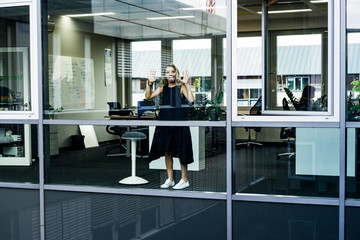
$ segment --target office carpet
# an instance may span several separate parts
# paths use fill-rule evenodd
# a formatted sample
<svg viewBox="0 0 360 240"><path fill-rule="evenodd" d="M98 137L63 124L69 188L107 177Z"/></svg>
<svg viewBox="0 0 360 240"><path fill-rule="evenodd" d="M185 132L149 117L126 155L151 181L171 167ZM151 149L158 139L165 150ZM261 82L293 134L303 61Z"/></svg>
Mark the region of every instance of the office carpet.
<svg viewBox="0 0 360 240"><path fill-rule="evenodd" d="M233 192L244 193L253 193L283 195L314 196L321 197L338 197L338 176L295 176L294 171L294 159L290 159L286 156L278 157L279 153L287 152L286 145L266 143L262 146L251 146L241 145L236 148L233 164L234 171ZM119 184L119 180L131 175L131 159L127 157L106 157L106 148L114 143L105 143L96 148L78 149L64 148L60 150L59 155L45 158L45 183L50 184L122 188L155 189L160 189L160 185L164 182L167 177L166 171L150 169L146 158L137 158L136 165L137 175L149 180L149 184L131 186ZM226 153L225 144L217 144L206 150L205 169L200 171L189 171L188 176L191 186L184 191L199 191L226 192ZM38 159L34 158L31 166L0 166L0 182L39 183L39 168ZM174 171L176 182L181 178L181 171ZM357 195L355 188L352 194ZM175 191L171 189L163 191Z"/></svg>
<svg viewBox="0 0 360 240"><path fill-rule="evenodd" d="M80 185L93 186L123 188L132 188L159 189L160 185L166 180L167 175L165 170L157 170L149 169L149 165L146 157L137 157L136 166L136 175L148 180L149 184L139 185L125 185L117 183L122 179L131 175L131 159L125 156L117 157L108 157L106 153L106 148L109 144L102 144L98 147L78 150L68 149L60 149L59 155L55 157L51 157L46 164L46 182L50 184ZM226 191L226 160L225 145L218 144L217 147L207 152L205 159L205 169L198 171L188 171L188 177L190 184L188 191L207 191L222 192ZM181 171L174 171L174 176L177 182L181 179Z"/></svg>

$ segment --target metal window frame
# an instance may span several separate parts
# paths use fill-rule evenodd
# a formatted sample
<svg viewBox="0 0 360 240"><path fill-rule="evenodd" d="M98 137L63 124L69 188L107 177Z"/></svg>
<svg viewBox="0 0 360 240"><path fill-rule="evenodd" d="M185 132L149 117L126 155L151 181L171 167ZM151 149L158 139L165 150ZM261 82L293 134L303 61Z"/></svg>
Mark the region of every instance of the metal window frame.
<svg viewBox="0 0 360 240"><path fill-rule="evenodd" d="M333 55L329 56L333 61L329 62L329 67L334 69L327 74L335 76L333 90L339 89L333 100L334 114L327 119L322 116L298 116L284 117L276 116L272 119L268 116L254 119L249 117L243 118L234 111L235 104L233 102L237 95L232 86L237 79L236 74L236 55L231 53L236 49L237 27L237 1L226 0L227 7L226 32L227 49L226 54L227 67L226 74L228 81L226 90L227 96L227 112L226 121L213 122L203 121L193 121L185 122L179 121L165 122L136 120L132 121L112 121L113 125L164 126L214 126L226 128L226 151L226 193L180 192L154 190L124 189L58 185L45 184L44 151L44 125L77 125L81 124L92 125L107 125L109 121L85 120L43 120L42 71L41 63L36 65L37 76L36 91L38 112L38 117L20 119L8 117L10 119L1 119L0 123L31 124L38 124L39 148L39 184L13 183L0 182L0 188L25 189L31 189L39 192L40 220L40 238L45 240L45 191L59 191L116 194L122 195L141 196L168 197L189 199L193 198L226 201L227 211L227 239L232 239L233 221L232 203L237 202L279 203L327 206L339 206L339 239L343 240L345 236L345 207L360 207L359 201L351 200L345 200L346 153L345 142L346 127L360 127L360 123L352 122L346 122L344 113L346 108L345 93L345 82L340 84L340 80L346 75L346 44L345 40L346 36L346 2L339 0L329 1L329 8L336 9L329 18L334 27L333 46ZM317 198L312 198L297 196L284 196L260 194L233 194L232 189L233 160L232 151L232 135L233 127L243 127L246 126L277 127L287 126L302 127L319 127L340 128L341 143L340 154L339 199ZM39 0L31 1L17 1L10 4L29 4L33 6L34 16L36 24L35 28L37 43L33 53L37 56L37 64L42 55L41 40L41 8ZM0 0L0 7L5 2L10 2Z"/></svg>
<svg viewBox="0 0 360 240"><path fill-rule="evenodd" d="M327 112L308 112L304 111L296 112L287 112L285 113L281 111L265 110L263 105L263 115L259 116L237 115L237 105L233 104L232 109L233 122L239 121L242 122L276 122L280 121L293 122L308 122L309 124L312 122L321 122L328 123L339 122L340 117L338 104L333 104L339 102L340 96L339 90L340 86L340 79L336 68L334 69L336 58L340 56L334 40L334 39L339 38L339 31L334 26L334 15L335 17L334 4L339 0L334 0L328 2L328 67L328 103L330 107ZM265 96L265 77L268 71L266 68L267 45L266 28L267 30L266 17L266 12L265 1L263 1L262 8L263 15L262 20L262 57L263 55L262 64L263 68L262 77L263 85L262 92L262 96ZM232 94L234 96L236 90L237 89L233 89ZM236 78L233 78L233 85L235 82ZM237 20L232 23L237 25ZM236 41L234 36L232 36L234 42ZM237 100L233 98L233 103Z"/></svg>
<svg viewBox="0 0 360 240"><path fill-rule="evenodd" d="M39 2L35 0L20 0L16 1L6 0L0 0L0 8L13 7L28 6L29 8L30 45L29 50L29 67L30 71L29 73L30 81L29 83L31 87L30 93L31 111L0 111L0 119L39 119L39 107L38 90L39 80L42 76L41 72L39 68L41 60L40 59L40 55L38 55L38 49L41 49L41 34L39 34L41 31L41 24L39 24L40 19L38 19L38 15L40 15L39 7Z"/></svg>

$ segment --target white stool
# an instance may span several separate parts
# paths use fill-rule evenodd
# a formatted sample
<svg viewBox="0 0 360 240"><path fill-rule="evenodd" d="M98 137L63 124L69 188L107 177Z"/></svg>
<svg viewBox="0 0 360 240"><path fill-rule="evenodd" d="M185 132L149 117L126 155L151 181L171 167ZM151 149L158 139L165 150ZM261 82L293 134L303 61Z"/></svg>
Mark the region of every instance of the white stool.
<svg viewBox="0 0 360 240"><path fill-rule="evenodd" d="M140 177L136 176L136 142L141 140L146 139L146 135L144 133L138 132L126 132L120 137L123 139L132 141L131 142L131 150L132 170L132 175L123 179L118 182L121 184L126 184L133 185L140 184L144 184L148 183L148 181Z"/></svg>

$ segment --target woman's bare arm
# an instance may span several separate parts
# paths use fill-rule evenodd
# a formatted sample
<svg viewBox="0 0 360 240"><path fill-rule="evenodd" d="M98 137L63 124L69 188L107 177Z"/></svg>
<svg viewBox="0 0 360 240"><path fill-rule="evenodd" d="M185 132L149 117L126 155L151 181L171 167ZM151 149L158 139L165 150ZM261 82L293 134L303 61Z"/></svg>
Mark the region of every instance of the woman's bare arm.
<svg viewBox="0 0 360 240"><path fill-rule="evenodd" d="M145 95L145 99L148 100L153 98L160 94L162 92L163 88L162 86L158 87L155 91L152 92L152 86L149 86L148 84Z"/></svg>
<svg viewBox="0 0 360 240"><path fill-rule="evenodd" d="M151 99L155 97L161 93L162 91L162 86L158 87L154 92L152 92L152 88L154 83L157 79L155 78L156 70L150 70L149 74L148 75L148 84L146 88L145 98L146 100Z"/></svg>
<svg viewBox="0 0 360 240"><path fill-rule="evenodd" d="M190 73L187 71L186 70L185 75L183 71L183 79L181 79L179 80L183 83L181 91L182 93L186 98L189 102L194 102L194 96L192 92L190 87L189 86Z"/></svg>

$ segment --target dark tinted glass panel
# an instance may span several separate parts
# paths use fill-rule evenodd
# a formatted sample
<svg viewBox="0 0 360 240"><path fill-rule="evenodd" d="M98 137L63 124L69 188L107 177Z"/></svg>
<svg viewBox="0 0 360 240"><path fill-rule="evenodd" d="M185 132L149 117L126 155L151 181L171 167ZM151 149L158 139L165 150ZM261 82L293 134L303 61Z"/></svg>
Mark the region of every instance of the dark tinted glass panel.
<svg viewBox="0 0 360 240"><path fill-rule="evenodd" d="M0 124L0 182L14 182L39 183L39 175L38 171L39 169L38 146L38 134L36 125L24 124Z"/></svg>
<svg viewBox="0 0 360 240"><path fill-rule="evenodd" d="M338 229L338 207L318 206L296 205L285 204L263 203L233 202L233 239L240 240L291 240L337 240L339 236Z"/></svg>
<svg viewBox="0 0 360 240"><path fill-rule="evenodd" d="M360 232L360 225L359 221L360 217L360 209L357 207L346 207L345 217L346 215L345 224L345 236L346 240L355 240L359 238Z"/></svg>
<svg viewBox="0 0 360 240"><path fill-rule="evenodd" d="M360 176L358 164L360 155L358 144L360 139L360 134L359 129L355 128L348 128L347 131L347 137L346 146L347 146L346 150L347 162L346 167L347 165L346 174L346 194L347 198L354 198L358 199L360 198L360 194L359 189L360 183L359 176Z"/></svg>
<svg viewBox="0 0 360 240"><path fill-rule="evenodd" d="M103 126L53 125L45 127L46 156L45 160L46 172L46 182L53 184L104 186L131 188L142 188L159 189L168 177L166 169L163 148L173 151L187 162L187 176L190 186L185 190L194 191L205 191L222 192L226 191L226 163L225 128L213 127L147 127L143 126L137 127L117 126L113 125ZM173 177L176 184L182 178L180 168L179 159L173 154ZM132 175L138 176L146 181L119 182ZM132 166L132 147L136 145L136 154L134 162L135 166ZM153 149L153 145L155 150L149 155L149 150ZM130 136L135 133L140 136ZM180 144L180 140L186 143Z"/></svg>
<svg viewBox="0 0 360 240"><path fill-rule="evenodd" d="M190 199L129 196L122 196L99 194L71 193L63 192L53 192L47 191L45 195L46 233L46 239L92 239L96 240L111 239L144 239L148 240L169 239L226 239L226 203L222 201Z"/></svg>
<svg viewBox="0 0 360 240"><path fill-rule="evenodd" d="M240 193L276 194L287 195L329 197L338 197L339 165L340 148L339 129L321 128L296 128L292 127L276 128L252 127L242 128L238 126L235 130L234 144L235 148L234 169L235 167L235 192Z"/></svg>
<svg viewBox="0 0 360 240"><path fill-rule="evenodd" d="M1 206L0 211L0 225L1 239L7 240L18 239L40 240L40 220L39 197L39 192L34 190L0 189Z"/></svg>

